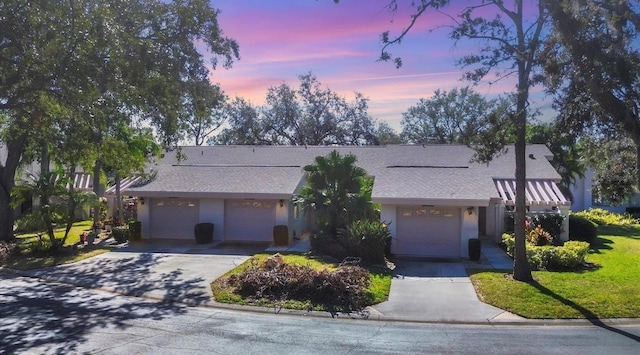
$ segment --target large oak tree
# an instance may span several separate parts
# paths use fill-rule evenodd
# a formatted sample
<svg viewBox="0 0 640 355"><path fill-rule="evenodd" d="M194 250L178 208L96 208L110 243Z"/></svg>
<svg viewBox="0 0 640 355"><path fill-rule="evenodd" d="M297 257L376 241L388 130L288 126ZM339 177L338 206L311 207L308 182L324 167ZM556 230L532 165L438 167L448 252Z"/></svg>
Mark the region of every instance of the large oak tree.
<svg viewBox="0 0 640 355"><path fill-rule="evenodd" d="M541 0L548 9L553 25L553 36L547 45L546 75L550 91L556 94L556 105L561 113L561 122L568 130L586 137L588 142L595 143L598 148L587 150L590 166L596 170L596 190L609 195L605 197L614 202L621 202L629 195L637 191L640 184L640 122L640 47L637 42L640 29L640 9L637 1L615 0L604 1L588 0ZM626 167L606 160L618 156L620 151L624 151ZM628 149L619 147L628 146L627 138L635 145L635 161L629 161ZM632 171L636 172L636 178L632 181L627 174ZM599 152L607 148L609 152Z"/></svg>
<svg viewBox="0 0 640 355"><path fill-rule="evenodd" d="M29 2L10 0L0 3L0 110L4 110L7 118L2 124L2 142L7 152L6 158L0 164L0 240L12 239L13 219L9 203L17 168L29 141L44 139L38 133L40 129L47 126L47 105L42 104L52 100L78 112L71 116L88 128L87 139L99 147L105 140L110 130L120 125L112 122L124 120L147 121L155 126L164 143L168 145L176 141L179 127L177 111L184 83L190 79L203 77L209 69L202 52L206 52L211 58L210 65L215 66L220 57L227 68L238 55L238 44L231 39L224 37L217 21L218 12L206 0L174 1L147 0L81 1L38 0ZM99 172L99 162L94 171Z"/></svg>

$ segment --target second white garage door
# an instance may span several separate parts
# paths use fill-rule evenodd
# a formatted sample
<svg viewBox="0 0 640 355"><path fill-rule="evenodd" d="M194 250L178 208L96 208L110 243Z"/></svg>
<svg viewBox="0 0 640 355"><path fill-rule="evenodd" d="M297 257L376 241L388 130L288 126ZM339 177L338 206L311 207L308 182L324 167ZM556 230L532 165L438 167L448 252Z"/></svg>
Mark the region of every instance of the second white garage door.
<svg viewBox="0 0 640 355"><path fill-rule="evenodd" d="M151 238L180 239L190 239L195 240L194 229L199 220L199 207L198 200L192 199L167 198L165 199L151 199L150 220Z"/></svg>
<svg viewBox="0 0 640 355"><path fill-rule="evenodd" d="M427 257L460 257L460 239L461 221L460 208L409 206L397 206L397 221L394 254L401 255Z"/></svg>
<svg viewBox="0 0 640 355"><path fill-rule="evenodd" d="M276 201L266 200L226 200L225 205L225 241L273 241L273 230L276 220Z"/></svg>

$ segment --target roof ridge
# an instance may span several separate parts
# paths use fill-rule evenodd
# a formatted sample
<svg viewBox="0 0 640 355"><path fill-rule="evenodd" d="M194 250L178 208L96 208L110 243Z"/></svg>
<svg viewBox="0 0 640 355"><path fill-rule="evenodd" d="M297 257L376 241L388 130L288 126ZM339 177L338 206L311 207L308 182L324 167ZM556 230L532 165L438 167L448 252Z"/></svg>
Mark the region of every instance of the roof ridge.
<svg viewBox="0 0 640 355"><path fill-rule="evenodd" d="M218 167L222 168L227 167L245 167L249 168L258 167L265 167L286 168L288 167L293 168L301 168L301 165L289 165L267 164L171 164L171 166L178 167Z"/></svg>

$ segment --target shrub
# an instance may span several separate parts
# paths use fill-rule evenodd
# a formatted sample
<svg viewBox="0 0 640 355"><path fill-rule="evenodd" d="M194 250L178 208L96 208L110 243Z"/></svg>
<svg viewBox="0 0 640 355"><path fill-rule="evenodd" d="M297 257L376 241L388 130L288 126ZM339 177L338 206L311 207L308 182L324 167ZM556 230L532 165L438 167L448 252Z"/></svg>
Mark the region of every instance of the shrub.
<svg viewBox="0 0 640 355"><path fill-rule="evenodd" d="M561 247L555 248L556 252L555 257L550 263L547 268L556 269L564 269L573 270L583 265L589 250L589 243L581 241L568 241Z"/></svg>
<svg viewBox="0 0 640 355"><path fill-rule="evenodd" d="M629 215L636 220L640 218L640 207L635 206L633 207L627 207L625 210L625 214L627 214Z"/></svg>
<svg viewBox="0 0 640 355"><path fill-rule="evenodd" d="M368 220L356 221L348 225L339 232L345 247L349 256L354 256L361 257L366 262L375 264L378 263L380 264L385 262L385 253L386 247L392 237L386 224L380 221Z"/></svg>
<svg viewBox="0 0 640 355"><path fill-rule="evenodd" d="M25 244L25 249L30 253L37 256L47 256L56 254L60 250L61 245L56 245L52 244L50 238L42 234L37 234L37 237Z"/></svg>
<svg viewBox="0 0 640 355"><path fill-rule="evenodd" d="M569 240L574 241L584 241L590 243L597 237L598 232L596 223L595 223L579 214L570 214L569 217Z"/></svg>
<svg viewBox="0 0 640 355"><path fill-rule="evenodd" d="M505 232L510 233L514 231L515 217L515 213L513 212L505 212L504 219L504 226Z"/></svg>
<svg viewBox="0 0 640 355"><path fill-rule="evenodd" d="M129 237L129 229L128 225L123 225L125 226L116 226L112 227L112 235L114 239L117 243L123 243L127 241Z"/></svg>
<svg viewBox="0 0 640 355"><path fill-rule="evenodd" d="M284 264L270 270L255 266L244 271L240 274L229 276L229 284L235 288L235 292L243 296L257 300L266 299L273 301L283 301L287 299L312 302L314 304L328 304L344 307L350 310L358 310L367 305L368 296L366 291L370 283L368 270L358 266L352 266L344 267L332 272L325 270L318 271L306 266L296 266Z"/></svg>
<svg viewBox="0 0 640 355"><path fill-rule="evenodd" d="M515 246L515 238L513 234L511 233L504 233L502 236L502 241L506 248L507 253L511 255L513 255L513 251Z"/></svg>
<svg viewBox="0 0 640 355"><path fill-rule="evenodd" d="M589 243L578 241L570 241L561 246L535 246L528 243L526 245L527 260L532 270L574 270L583 265L589 250ZM507 252L513 256L514 243L514 237L509 234L503 234L503 242L507 247Z"/></svg>
<svg viewBox="0 0 640 355"><path fill-rule="evenodd" d="M317 232L310 237L310 244L313 251L318 253L327 255L337 259L341 260L348 256L347 250L345 244L343 240L336 237L327 233Z"/></svg>
<svg viewBox="0 0 640 355"><path fill-rule="evenodd" d="M596 209L590 208L589 210L577 212L572 214L578 216L583 217L599 225L615 225L619 226L626 225L635 224L637 221L629 215L624 215L607 211L603 209L597 208Z"/></svg>
<svg viewBox="0 0 640 355"><path fill-rule="evenodd" d="M558 213L545 213L543 214L537 214L532 217L532 221L535 226L539 226L545 231L549 233L551 237L558 241L560 235L563 231L562 226L564 221L566 217L562 214Z"/></svg>
<svg viewBox="0 0 640 355"><path fill-rule="evenodd" d="M525 236L528 242L533 245L537 246L541 246L546 245L551 243L552 239L551 235L546 231L539 225L533 228L527 228Z"/></svg>
<svg viewBox="0 0 640 355"><path fill-rule="evenodd" d="M13 255L17 252L17 248L16 243L12 242L0 242L0 265L2 265Z"/></svg>

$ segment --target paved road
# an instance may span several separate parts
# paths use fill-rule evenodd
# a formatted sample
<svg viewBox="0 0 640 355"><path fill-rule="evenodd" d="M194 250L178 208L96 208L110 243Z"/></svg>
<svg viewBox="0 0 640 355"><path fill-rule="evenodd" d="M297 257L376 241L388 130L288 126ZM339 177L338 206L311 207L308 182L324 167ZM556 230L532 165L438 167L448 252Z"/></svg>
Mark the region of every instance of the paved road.
<svg viewBox="0 0 640 355"><path fill-rule="evenodd" d="M0 353L93 353L116 354L142 353L183 354L198 353L253 354L287 353L298 354L420 353L553 354L637 354L640 347L640 326L477 326L418 324L276 315L230 311L154 302L139 298L123 296L28 278L0 273Z"/></svg>

